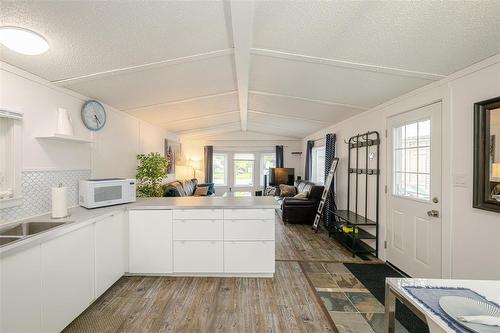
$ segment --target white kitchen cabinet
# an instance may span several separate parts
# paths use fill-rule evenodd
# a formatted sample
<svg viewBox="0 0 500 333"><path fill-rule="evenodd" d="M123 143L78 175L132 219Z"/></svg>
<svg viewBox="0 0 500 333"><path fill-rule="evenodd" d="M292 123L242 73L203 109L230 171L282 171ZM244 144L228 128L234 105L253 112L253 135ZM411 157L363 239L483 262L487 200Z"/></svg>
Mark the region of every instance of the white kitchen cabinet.
<svg viewBox="0 0 500 333"><path fill-rule="evenodd" d="M223 209L175 209L173 212L173 219L177 220L178 219L223 219Z"/></svg>
<svg viewBox="0 0 500 333"><path fill-rule="evenodd" d="M240 240L274 240L275 236L274 225L275 227L274 218L269 220L224 220L224 240L229 240L233 241Z"/></svg>
<svg viewBox="0 0 500 333"><path fill-rule="evenodd" d="M41 246L41 267L42 277L41 281L42 295L42 333L59 332L89 306L93 300L94 290L94 245L93 224L74 231L44 243Z"/></svg>
<svg viewBox="0 0 500 333"><path fill-rule="evenodd" d="M0 332L19 333L41 332L41 287L40 283L41 279L40 260L40 245L28 249L0 259L0 299L1 303L0 312Z"/></svg>
<svg viewBox="0 0 500 333"><path fill-rule="evenodd" d="M95 227L95 299L101 295L123 275L125 271L125 223L123 213L120 212L96 222Z"/></svg>
<svg viewBox="0 0 500 333"><path fill-rule="evenodd" d="M173 240L223 240L223 220L211 219L213 220L173 220Z"/></svg>
<svg viewBox="0 0 500 333"><path fill-rule="evenodd" d="M172 210L131 210L129 213L129 273L138 273L159 274L172 273Z"/></svg>
<svg viewBox="0 0 500 333"><path fill-rule="evenodd" d="M223 261L224 257L222 241L174 241L174 273L223 273Z"/></svg>
<svg viewBox="0 0 500 333"><path fill-rule="evenodd" d="M256 208L254 209L224 209L224 219L236 220L237 219L245 219L250 220L254 219L275 220L275 209L262 209Z"/></svg>
<svg viewBox="0 0 500 333"><path fill-rule="evenodd" d="M224 273L265 273L272 274L275 270L275 250L274 241L224 241Z"/></svg>

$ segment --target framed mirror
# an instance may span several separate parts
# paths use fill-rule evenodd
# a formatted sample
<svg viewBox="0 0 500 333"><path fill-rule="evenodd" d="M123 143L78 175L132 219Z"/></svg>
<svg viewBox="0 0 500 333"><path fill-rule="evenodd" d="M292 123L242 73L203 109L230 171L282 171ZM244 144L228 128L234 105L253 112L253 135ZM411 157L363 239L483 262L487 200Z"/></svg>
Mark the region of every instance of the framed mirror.
<svg viewBox="0 0 500 333"><path fill-rule="evenodd" d="M500 212L500 97L495 98L480 102L474 104L474 176L473 207L491 211Z"/></svg>

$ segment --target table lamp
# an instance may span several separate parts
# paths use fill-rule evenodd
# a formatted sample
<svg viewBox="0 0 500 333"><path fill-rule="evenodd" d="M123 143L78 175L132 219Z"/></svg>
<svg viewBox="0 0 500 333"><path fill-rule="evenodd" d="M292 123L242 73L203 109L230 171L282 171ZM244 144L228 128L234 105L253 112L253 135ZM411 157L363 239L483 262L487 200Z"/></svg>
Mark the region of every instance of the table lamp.
<svg viewBox="0 0 500 333"><path fill-rule="evenodd" d="M196 172L197 170L201 170L201 161L199 160L189 160L189 164L193 169L193 178L196 178Z"/></svg>
<svg viewBox="0 0 500 333"><path fill-rule="evenodd" d="M500 182L500 163L492 163L491 168L491 180L493 181Z"/></svg>

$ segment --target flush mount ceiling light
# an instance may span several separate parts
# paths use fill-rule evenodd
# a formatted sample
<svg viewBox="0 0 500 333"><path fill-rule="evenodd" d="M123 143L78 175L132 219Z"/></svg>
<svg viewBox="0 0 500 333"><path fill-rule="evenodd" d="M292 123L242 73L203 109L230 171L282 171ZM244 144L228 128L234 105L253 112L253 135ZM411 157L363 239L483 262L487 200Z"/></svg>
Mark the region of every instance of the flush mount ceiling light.
<svg viewBox="0 0 500 333"><path fill-rule="evenodd" d="M49 49L49 45L44 37L30 30L18 27L4 26L0 28L0 44L2 44L8 48L16 52L27 55L36 55L41 54L45 52Z"/></svg>

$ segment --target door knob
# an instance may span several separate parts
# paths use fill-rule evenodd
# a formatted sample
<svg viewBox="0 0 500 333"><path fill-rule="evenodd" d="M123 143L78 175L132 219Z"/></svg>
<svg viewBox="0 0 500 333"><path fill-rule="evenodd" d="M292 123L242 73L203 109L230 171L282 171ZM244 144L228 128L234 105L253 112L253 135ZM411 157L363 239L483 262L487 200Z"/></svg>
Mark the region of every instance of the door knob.
<svg viewBox="0 0 500 333"><path fill-rule="evenodd" d="M439 211L435 210L431 210L427 212L427 215L430 217L439 217Z"/></svg>

